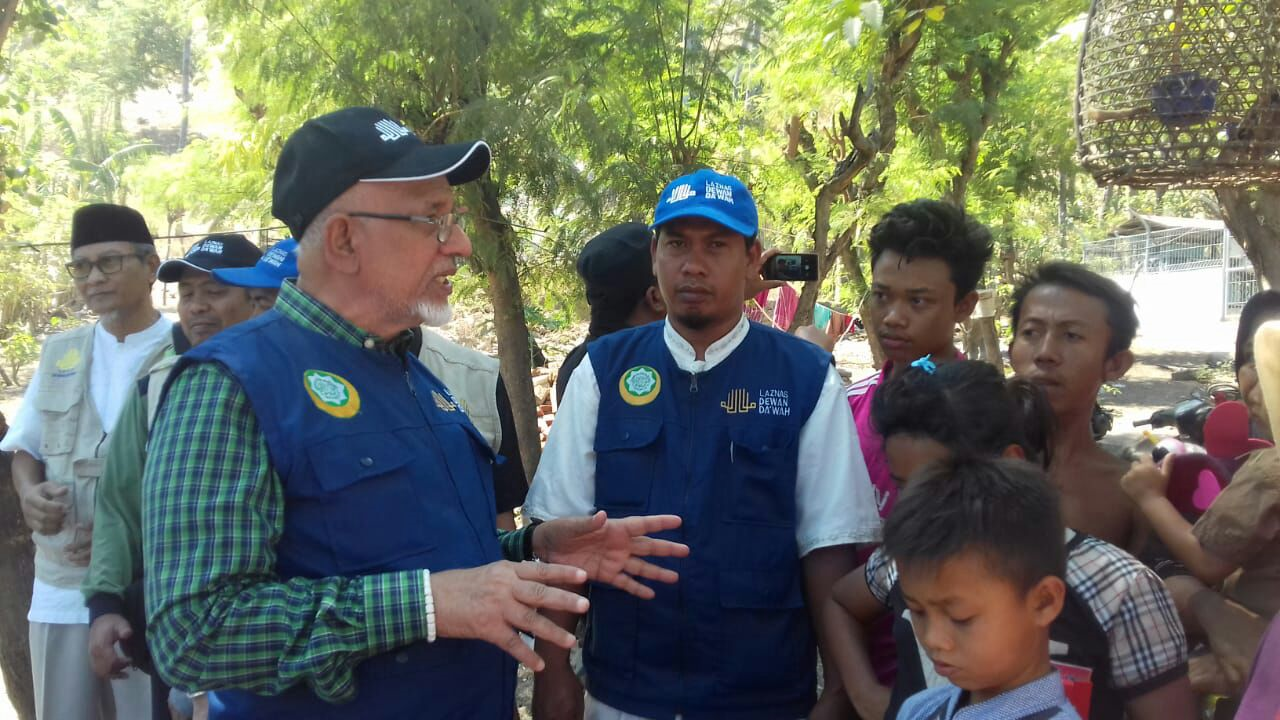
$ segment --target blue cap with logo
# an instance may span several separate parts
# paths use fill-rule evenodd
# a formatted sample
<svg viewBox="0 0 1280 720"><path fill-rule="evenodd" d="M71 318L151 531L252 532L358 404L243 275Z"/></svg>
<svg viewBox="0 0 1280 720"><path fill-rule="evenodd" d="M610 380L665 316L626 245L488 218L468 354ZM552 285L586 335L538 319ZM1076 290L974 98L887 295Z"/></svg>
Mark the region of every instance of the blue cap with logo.
<svg viewBox="0 0 1280 720"><path fill-rule="evenodd" d="M297 260L297 251L298 243L292 238L285 238L270 248L253 267L220 269L212 271L214 278L225 284L242 287L275 289L280 287L284 280L298 277Z"/></svg>
<svg viewBox="0 0 1280 720"><path fill-rule="evenodd" d="M748 238L754 238L758 232L758 213L754 200L745 185L735 177L718 173L709 169L703 169L674 180L665 187L655 210L654 220L650 228L655 229L676 219L688 217L700 217L717 223Z"/></svg>

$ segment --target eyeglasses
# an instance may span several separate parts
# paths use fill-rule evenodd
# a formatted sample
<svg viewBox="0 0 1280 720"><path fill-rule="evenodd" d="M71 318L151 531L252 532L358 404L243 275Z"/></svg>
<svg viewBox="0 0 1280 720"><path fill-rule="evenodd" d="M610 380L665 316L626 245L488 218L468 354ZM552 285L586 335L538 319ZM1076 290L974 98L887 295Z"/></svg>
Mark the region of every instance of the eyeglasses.
<svg viewBox="0 0 1280 720"><path fill-rule="evenodd" d="M454 227L461 227L464 215L460 213L447 213L436 216L428 216L356 212L347 212L348 216L407 222L434 227L438 243L442 245L447 243L452 236Z"/></svg>
<svg viewBox="0 0 1280 720"><path fill-rule="evenodd" d="M80 280L87 279L95 267L104 275L112 275L121 271L125 259L131 257L141 259L146 256L140 252L132 254L111 254L105 255L93 261L83 259L70 261L64 265L73 279Z"/></svg>

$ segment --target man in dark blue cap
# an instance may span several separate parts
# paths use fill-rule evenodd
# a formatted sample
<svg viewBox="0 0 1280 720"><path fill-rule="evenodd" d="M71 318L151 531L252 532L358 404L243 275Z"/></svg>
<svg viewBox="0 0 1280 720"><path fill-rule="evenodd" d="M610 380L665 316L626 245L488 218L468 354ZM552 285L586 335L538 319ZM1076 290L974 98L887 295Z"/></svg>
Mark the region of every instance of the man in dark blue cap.
<svg viewBox="0 0 1280 720"><path fill-rule="evenodd" d="M90 613L89 654L94 673L105 680L122 673L131 665L154 674L146 648L142 585L141 484L149 430L163 385L179 355L226 329L255 315L254 305L246 290L221 283L211 274L223 268L248 268L262 256L262 252L242 234L215 234L196 242L183 257L161 263L156 276L164 283L178 283L178 324L174 326L172 343L162 357L147 368L121 411L97 489L93 517L93 545L89 572L81 587ZM168 720L169 687L152 675L152 720Z"/></svg>
<svg viewBox="0 0 1280 720"><path fill-rule="evenodd" d="M815 706L815 634L825 641L821 611L833 583L855 566L854 544L878 539L879 520L859 446L846 440L853 432L852 418L829 354L814 345L747 320L741 312L745 286L760 257L757 211L751 194L737 178L702 169L670 183L660 197L653 221L652 265L667 308L666 321L617 332L594 341L571 379L524 509L530 517L547 520L601 509L615 516L675 513L685 520L680 529L663 535L691 547L688 558L655 561L680 574L677 585L655 587L656 598L642 605L607 585L593 584L583 653L587 718L594 720L666 719L769 720L806 717ZM535 679L534 718L575 717L584 713L583 689L570 669L567 652L539 642L549 667ZM823 702L847 706L836 675L828 672ZM574 618L558 616L567 627Z"/></svg>
<svg viewBox="0 0 1280 720"><path fill-rule="evenodd" d="M512 718L516 658L537 671L544 663L518 635L523 630L567 648L574 638L537 613L544 608L582 613L587 601L551 586L596 579L644 596L652 593L633 576L673 581L673 575L642 560L639 555L687 553L683 546L642 536L679 525L675 517L607 519L603 513L541 524L499 536L495 529L491 452L450 392L410 353L411 327L447 318L451 276L471 246L454 209L454 186L477 179L489 168L489 147L480 141L449 145L425 145L408 128L374 108L348 108L309 120L285 142L273 183L273 211L299 239L298 280L284 283L274 309L223 333L184 355L175 367L156 419L144 481L144 545L150 648L161 675L179 690L209 690L212 718Z"/></svg>

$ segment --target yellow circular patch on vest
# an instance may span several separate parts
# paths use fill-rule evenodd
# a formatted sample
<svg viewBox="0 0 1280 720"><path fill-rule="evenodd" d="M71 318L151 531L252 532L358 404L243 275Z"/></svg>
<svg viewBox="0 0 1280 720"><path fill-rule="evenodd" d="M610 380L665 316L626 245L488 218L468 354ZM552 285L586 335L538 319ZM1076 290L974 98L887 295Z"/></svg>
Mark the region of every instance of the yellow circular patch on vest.
<svg viewBox="0 0 1280 720"><path fill-rule="evenodd" d="M57 360L55 365L57 370L64 372L68 372L77 368L80 364L82 359L80 351L76 348L70 348Z"/></svg>
<svg viewBox="0 0 1280 720"><path fill-rule="evenodd" d="M631 406L644 406L656 399L661 389L661 380L659 374L654 368L647 366L636 366L624 372L619 381L619 390L622 400Z"/></svg>
<svg viewBox="0 0 1280 720"><path fill-rule="evenodd" d="M360 396L354 387L345 379L335 374L317 370L306 370L303 377L304 385L309 396L317 408L331 416L343 419L354 417L360 410Z"/></svg>

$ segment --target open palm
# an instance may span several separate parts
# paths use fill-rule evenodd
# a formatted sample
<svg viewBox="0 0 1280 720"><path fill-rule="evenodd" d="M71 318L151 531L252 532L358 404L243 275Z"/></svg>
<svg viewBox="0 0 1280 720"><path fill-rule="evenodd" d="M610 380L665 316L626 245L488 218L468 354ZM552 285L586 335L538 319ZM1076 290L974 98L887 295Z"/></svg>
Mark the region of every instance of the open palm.
<svg viewBox="0 0 1280 720"><path fill-rule="evenodd" d="M586 571L590 580L609 584L643 599L653 598L654 590L636 580L641 578L674 584L678 579L677 573L641 559L645 557L685 557L690 549L684 544L652 538L646 535L679 527L682 519L673 515L638 516L610 520L604 511L599 511L594 516L556 519L540 524L534 534L535 550L544 561L577 567Z"/></svg>

